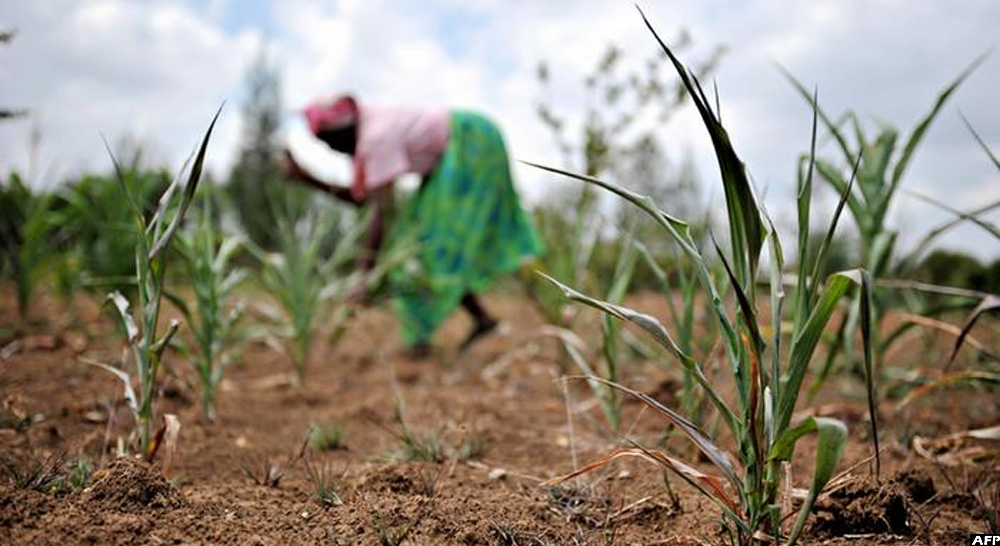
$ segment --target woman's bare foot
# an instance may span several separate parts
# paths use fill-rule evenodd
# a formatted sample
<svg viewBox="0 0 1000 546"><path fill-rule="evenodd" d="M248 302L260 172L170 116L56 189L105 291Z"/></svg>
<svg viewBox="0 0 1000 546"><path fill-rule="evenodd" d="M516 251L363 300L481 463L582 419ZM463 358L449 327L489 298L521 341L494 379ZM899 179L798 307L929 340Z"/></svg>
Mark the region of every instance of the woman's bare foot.
<svg viewBox="0 0 1000 546"><path fill-rule="evenodd" d="M464 352L473 344L480 339L494 332L498 327L500 322L488 317L477 322L468 336L462 344L460 345L459 352Z"/></svg>
<svg viewBox="0 0 1000 546"><path fill-rule="evenodd" d="M432 346L428 343L417 343L407 347L403 352L404 357L410 360L422 360L428 358L432 353Z"/></svg>

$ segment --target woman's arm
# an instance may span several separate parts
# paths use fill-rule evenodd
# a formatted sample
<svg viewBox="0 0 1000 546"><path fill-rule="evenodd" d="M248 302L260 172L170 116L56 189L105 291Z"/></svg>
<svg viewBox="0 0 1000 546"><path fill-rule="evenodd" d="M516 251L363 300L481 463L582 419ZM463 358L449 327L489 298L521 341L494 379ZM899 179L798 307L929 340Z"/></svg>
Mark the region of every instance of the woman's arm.
<svg viewBox="0 0 1000 546"><path fill-rule="evenodd" d="M388 210L392 207L393 197L392 184L388 184L372 191L368 196L368 200L371 204L372 214L365 236L363 249L357 263L359 271L368 272L373 268L384 239L385 229L385 220Z"/></svg>
<svg viewBox="0 0 1000 546"><path fill-rule="evenodd" d="M362 248L356 263L357 269L361 276L357 283L348 294L348 301L364 305L368 304L367 290L371 272L374 267L384 239L385 231L385 219L393 200L392 184L388 184L369 193L367 200L370 204L372 209L371 216L365 235Z"/></svg>
<svg viewBox="0 0 1000 546"><path fill-rule="evenodd" d="M280 169L285 176L292 180L306 185L324 192L340 200L356 205L361 205L354 198L350 188L326 183L314 177L299 165L289 151L285 150L283 155L282 162Z"/></svg>

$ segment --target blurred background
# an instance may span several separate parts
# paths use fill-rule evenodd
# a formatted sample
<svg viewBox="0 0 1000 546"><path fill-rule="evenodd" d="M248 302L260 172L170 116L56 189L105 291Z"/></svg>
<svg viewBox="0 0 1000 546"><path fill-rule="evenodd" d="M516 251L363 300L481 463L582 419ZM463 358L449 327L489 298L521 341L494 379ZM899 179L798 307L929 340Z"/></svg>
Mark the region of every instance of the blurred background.
<svg viewBox="0 0 1000 546"><path fill-rule="evenodd" d="M252 151L289 145L305 163L331 180L344 177L344 161L311 141L297 111L310 100L349 90L372 102L476 108L499 120L514 157L598 174L658 195L663 208L685 218L723 203L710 144L691 105L676 93L677 80L630 2L489 0L342 0L205 0L45 0L0 2L0 105L6 112L0 127L0 177L17 171L31 188L51 188L110 168L100 134L146 166L179 168L219 103L228 103L209 155L209 171L216 184L227 184L253 170ZM975 59L995 45L1000 2L968 0L949 5L929 0L684 2L652 0L641 4L653 24L689 65L699 68L708 94L717 84L724 122L777 223L792 225L796 164L809 142L811 110L778 68L784 67L808 88L817 87L821 105L834 117L851 109L873 136L883 126L896 127L902 139L931 107L938 93ZM962 111L994 150L1000 148L1000 111L994 105L1000 81L1000 60L993 54L966 80L936 119L905 177L904 186L963 209L1000 198L997 170L960 120ZM920 237L908 228L946 221L948 213L903 194L889 217L900 230L900 246L912 245ZM551 202L570 183L519 164L515 168L519 187L529 207ZM950 231L939 244L989 262L999 256L993 238L970 224ZM825 222L836 201L832 191L821 184L817 221ZM821 134L820 153L838 159L837 149ZM598 205L597 212L615 221L610 205Z"/></svg>

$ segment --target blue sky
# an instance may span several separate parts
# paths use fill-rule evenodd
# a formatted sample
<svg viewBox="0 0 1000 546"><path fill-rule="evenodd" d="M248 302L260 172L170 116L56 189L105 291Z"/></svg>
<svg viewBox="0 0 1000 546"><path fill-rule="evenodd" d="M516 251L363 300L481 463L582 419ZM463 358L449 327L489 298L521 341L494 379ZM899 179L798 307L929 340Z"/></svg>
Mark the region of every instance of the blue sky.
<svg viewBox="0 0 1000 546"><path fill-rule="evenodd" d="M542 93L535 79L535 67L543 58L550 66L554 82L549 97L577 125L588 99L578 83L610 41L622 47L627 62L639 63L657 50L630 1L584 0L289 0L278 2L263 0L4 0L0 2L0 25L20 29L16 41L0 50L0 95L6 103L31 109L30 119L0 126L0 173L33 167L34 184L51 185L83 170L107 168L99 134L132 137L148 146L150 157L163 164L179 165L219 102L229 101L211 155L211 168L222 176L238 150L240 135L239 105L245 70L264 46L282 73L284 103L290 113L315 98L350 89L368 101L470 107L485 111L501 122L515 158L558 164L558 152L534 113ZM779 62L819 91L821 102L834 115L853 108L872 133L884 122L907 132L932 103L937 93L973 58L997 44L995 25L1000 19L1000 1L966 0L946 4L935 0L685 1L652 0L641 3L655 25L668 37L687 27L696 43L689 57L698 59L718 43L729 48L715 76L721 95L724 120L738 149L779 222L790 222L795 159L808 148L809 110L774 67ZM916 157L903 186L966 208L1000 198L1000 176L960 122L959 111L966 113L993 148L1000 151L1000 109L995 107L996 88L1000 88L1000 58L994 54L969 78L937 120ZM671 159L690 153L700 175L705 200L718 195L716 168L706 136L690 107L657 131ZM906 245L945 215L916 200L905 197L891 215ZM325 176L340 176L344 164L309 141L299 122L291 122L287 134L292 147ZM970 226L957 231L945 242L988 259L1000 256L996 242ZM549 188L565 183L519 165L516 172L520 189L531 203L545 199ZM832 209L833 195L820 191L819 211ZM32 153L32 131L41 137ZM827 146L820 152L831 157L836 150Z"/></svg>
<svg viewBox="0 0 1000 546"><path fill-rule="evenodd" d="M214 8L211 2L207 4L192 2L192 8L197 9L199 4L203 4L203 9L210 14L218 18L224 29L229 33L234 34L244 31L258 31L264 36L269 38L274 36L275 29L271 23L271 2L267 0L243 0L239 2L216 2Z"/></svg>

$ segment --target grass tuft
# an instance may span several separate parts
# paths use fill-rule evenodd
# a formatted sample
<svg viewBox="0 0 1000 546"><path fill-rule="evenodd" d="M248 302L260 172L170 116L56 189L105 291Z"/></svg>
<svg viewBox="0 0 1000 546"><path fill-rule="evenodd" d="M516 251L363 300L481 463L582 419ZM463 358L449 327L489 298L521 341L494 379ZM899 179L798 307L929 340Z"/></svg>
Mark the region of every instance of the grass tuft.
<svg viewBox="0 0 1000 546"><path fill-rule="evenodd" d="M43 492L51 492L57 489L62 480L64 470L67 460L66 452L58 452L41 459L30 458L22 461L10 460L4 462L4 472L9 483L15 488Z"/></svg>
<svg viewBox="0 0 1000 546"><path fill-rule="evenodd" d="M310 448L316 452L332 451L346 448L344 429L337 425L325 425L311 424L307 432L308 442Z"/></svg>
<svg viewBox="0 0 1000 546"><path fill-rule="evenodd" d="M256 464L244 460L239 463L241 471L256 485L265 487L276 488L280 486L281 481L284 477L288 469L280 463L265 459Z"/></svg>
<svg viewBox="0 0 1000 546"><path fill-rule="evenodd" d="M51 494L62 494L80 492L92 483L93 465L89 459L81 457L70 462L65 452L58 452L42 459L32 458L25 460L17 460L9 459L4 462L2 470L8 483L16 488Z"/></svg>
<svg viewBox="0 0 1000 546"><path fill-rule="evenodd" d="M460 461L478 460L485 456L489 448L489 443L483 436L476 434L465 436L456 449L455 458Z"/></svg>
<svg viewBox="0 0 1000 546"><path fill-rule="evenodd" d="M321 507L326 508L343 505L343 503L338 493L338 479L343 476L344 472L341 472L339 476L335 476L332 467L328 464L323 464L317 465L311 462L309 458L305 458L305 466L308 478L313 487L314 494L314 498Z"/></svg>

